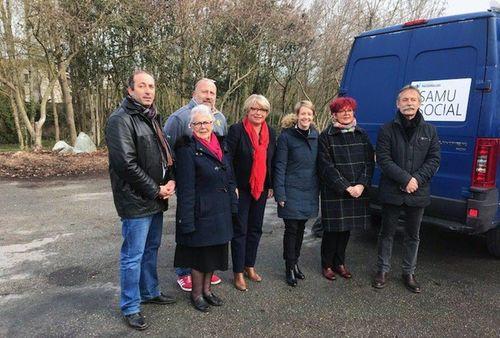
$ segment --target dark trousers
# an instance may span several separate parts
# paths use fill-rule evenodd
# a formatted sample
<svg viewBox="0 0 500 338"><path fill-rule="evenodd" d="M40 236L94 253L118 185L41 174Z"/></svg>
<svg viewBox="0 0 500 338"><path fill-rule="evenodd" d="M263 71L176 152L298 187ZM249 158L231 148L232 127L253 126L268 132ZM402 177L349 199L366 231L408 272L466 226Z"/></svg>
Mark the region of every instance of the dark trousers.
<svg viewBox="0 0 500 338"><path fill-rule="evenodd" d="M350 235L350 231L344 231L340 232L324 232L323 234L321 248L321 259L323 268L334 268L344 264L345 260L345 253L346 249L349 239Z"/></svg>
<svg viewBox="0 0 500 338"><path fill-rule="evenodd" d="M254 200L249 191L239 190L239 201L237 222L234 222L233 227L234 232L231 244L231 250L233 266L233 272L238 273L243 272L244 267L254 267L256 259L259 242L262 234L262 229L264 213L267 199L267 194L266 189L258 200Z"/></svg>
<svg viewBox="0 0 500 338"><path fill-rule="evenodd" d="M285 227L284 235L283 240L283 257L285 260L287 269L291 269L298 261L302 244L306 220L284 219Z"/></svg>
<svg viewBox="0 0 500 338"><path fill-rule="evenodd" d="M419 234L422 217L425 209L421 207L412 207L404 205L399 206L388 204L382 204L382 224L379 235L378 242L378 256L377 265L378 271L385 272L389 272L391 267L390 263L393 245L393 241L401 211L405 212L403 248L403 258L402 269L404 274L412 274L415 272L419 242Z"/></svg>

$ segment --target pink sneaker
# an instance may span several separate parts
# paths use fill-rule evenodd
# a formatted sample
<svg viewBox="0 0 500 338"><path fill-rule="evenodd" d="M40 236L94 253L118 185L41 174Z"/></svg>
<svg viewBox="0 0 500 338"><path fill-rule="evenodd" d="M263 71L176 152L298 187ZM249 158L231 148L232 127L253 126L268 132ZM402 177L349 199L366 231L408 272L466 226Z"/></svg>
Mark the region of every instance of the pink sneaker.
<svg viewBox="0 0 500 338"><path fill-rule="evenodd" d="M179 276L178 275L177 282L178 284L183 291L187 291L188 292L192 291L192 281L190 273L189 275Z"/></svg>
<svg viewBox="0 0 500 338"><path fill-rule="evenodd" d="M213 274L211 278L211 285L216 285L220 283L221 283L221 278L214 274Z"/></svg>

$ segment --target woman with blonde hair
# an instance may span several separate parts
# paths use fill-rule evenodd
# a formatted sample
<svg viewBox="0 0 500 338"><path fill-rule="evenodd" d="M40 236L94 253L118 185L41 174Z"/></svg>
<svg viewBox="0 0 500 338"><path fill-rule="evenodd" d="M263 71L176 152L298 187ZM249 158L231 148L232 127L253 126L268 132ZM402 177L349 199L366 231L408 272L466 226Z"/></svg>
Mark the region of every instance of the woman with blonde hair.
<svg viewBox="0 0 500 338"><path fill-rule="evenodd" d="M316 217L318 213L318 178L316 172L316 161L318 150L318 133L313 124L315 109L311 101L299 101L295 107L295 114L290 114L284 117L282 121L283 130L278 139L274 167L274 189L275 199L278 204L278 217L283 218L285 225L283 241L283 257L285 261L286 273L286 281L289 286L297 286L297 279L304 279L305 277L298 265L306 221L310 218Z"/></svg>
<svg viewBox="0 0 500 338"><path fill-rule="evenodd" d="M229 129L227 137L227 143L231 156L239 194L239 205L237 218L233 225L234 235L231 244L231 249L234 277L234 286L241 291L247 291L247 286L244 276L244 272L251 281L259 282L263 279L255 270L257 251L262 231L263 219L267 198L273 197L271 170L275 147L275 131L265 122L270 110L269 101L262 95L252 94L244 103L245 116L241 122L232 125Z"/></svg>

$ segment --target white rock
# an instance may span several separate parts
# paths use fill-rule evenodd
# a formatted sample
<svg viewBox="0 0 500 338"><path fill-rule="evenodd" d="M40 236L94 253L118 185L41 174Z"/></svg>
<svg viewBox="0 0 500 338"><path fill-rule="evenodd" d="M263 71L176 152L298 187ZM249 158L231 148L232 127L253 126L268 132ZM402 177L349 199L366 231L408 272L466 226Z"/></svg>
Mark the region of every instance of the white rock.
<svg viewBox="0 0 500 338"><path fill-rule="evenodd" d="M57 152L62 154L73 153L75 149L64 141L58 141L54 146L52 149L52 151Z"/></svg>
<svg viewBox="0 0 500 338"><path fill-rule="evenodd" d="M85 152L87 153L94 152L97 150L96 146L90 137L86 134L82 132L80 132L75 143L74 148L74 152L76 153Z"/></svg>

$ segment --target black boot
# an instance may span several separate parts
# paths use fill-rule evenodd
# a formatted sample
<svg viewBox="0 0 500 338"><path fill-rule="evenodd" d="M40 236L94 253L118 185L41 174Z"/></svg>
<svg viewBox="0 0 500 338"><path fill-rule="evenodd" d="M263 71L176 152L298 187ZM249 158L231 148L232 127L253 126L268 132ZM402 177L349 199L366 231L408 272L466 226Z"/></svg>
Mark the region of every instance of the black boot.
<svg viewBox="0 0 500 338"><path fill-rule="evenodd" d="M286 280L287 284L294 287L297 285L297 281L295 276L294 269L292 268L287 268L286 271Z"/></svg>
<svg viewBox="0 0 500 338"><path fill-rule="evenodd" d="M301 280L305 279L305 276L301 271L298 265L299 264L295 264L293 269L295 277L298 279L303 279Z"/></svg>

